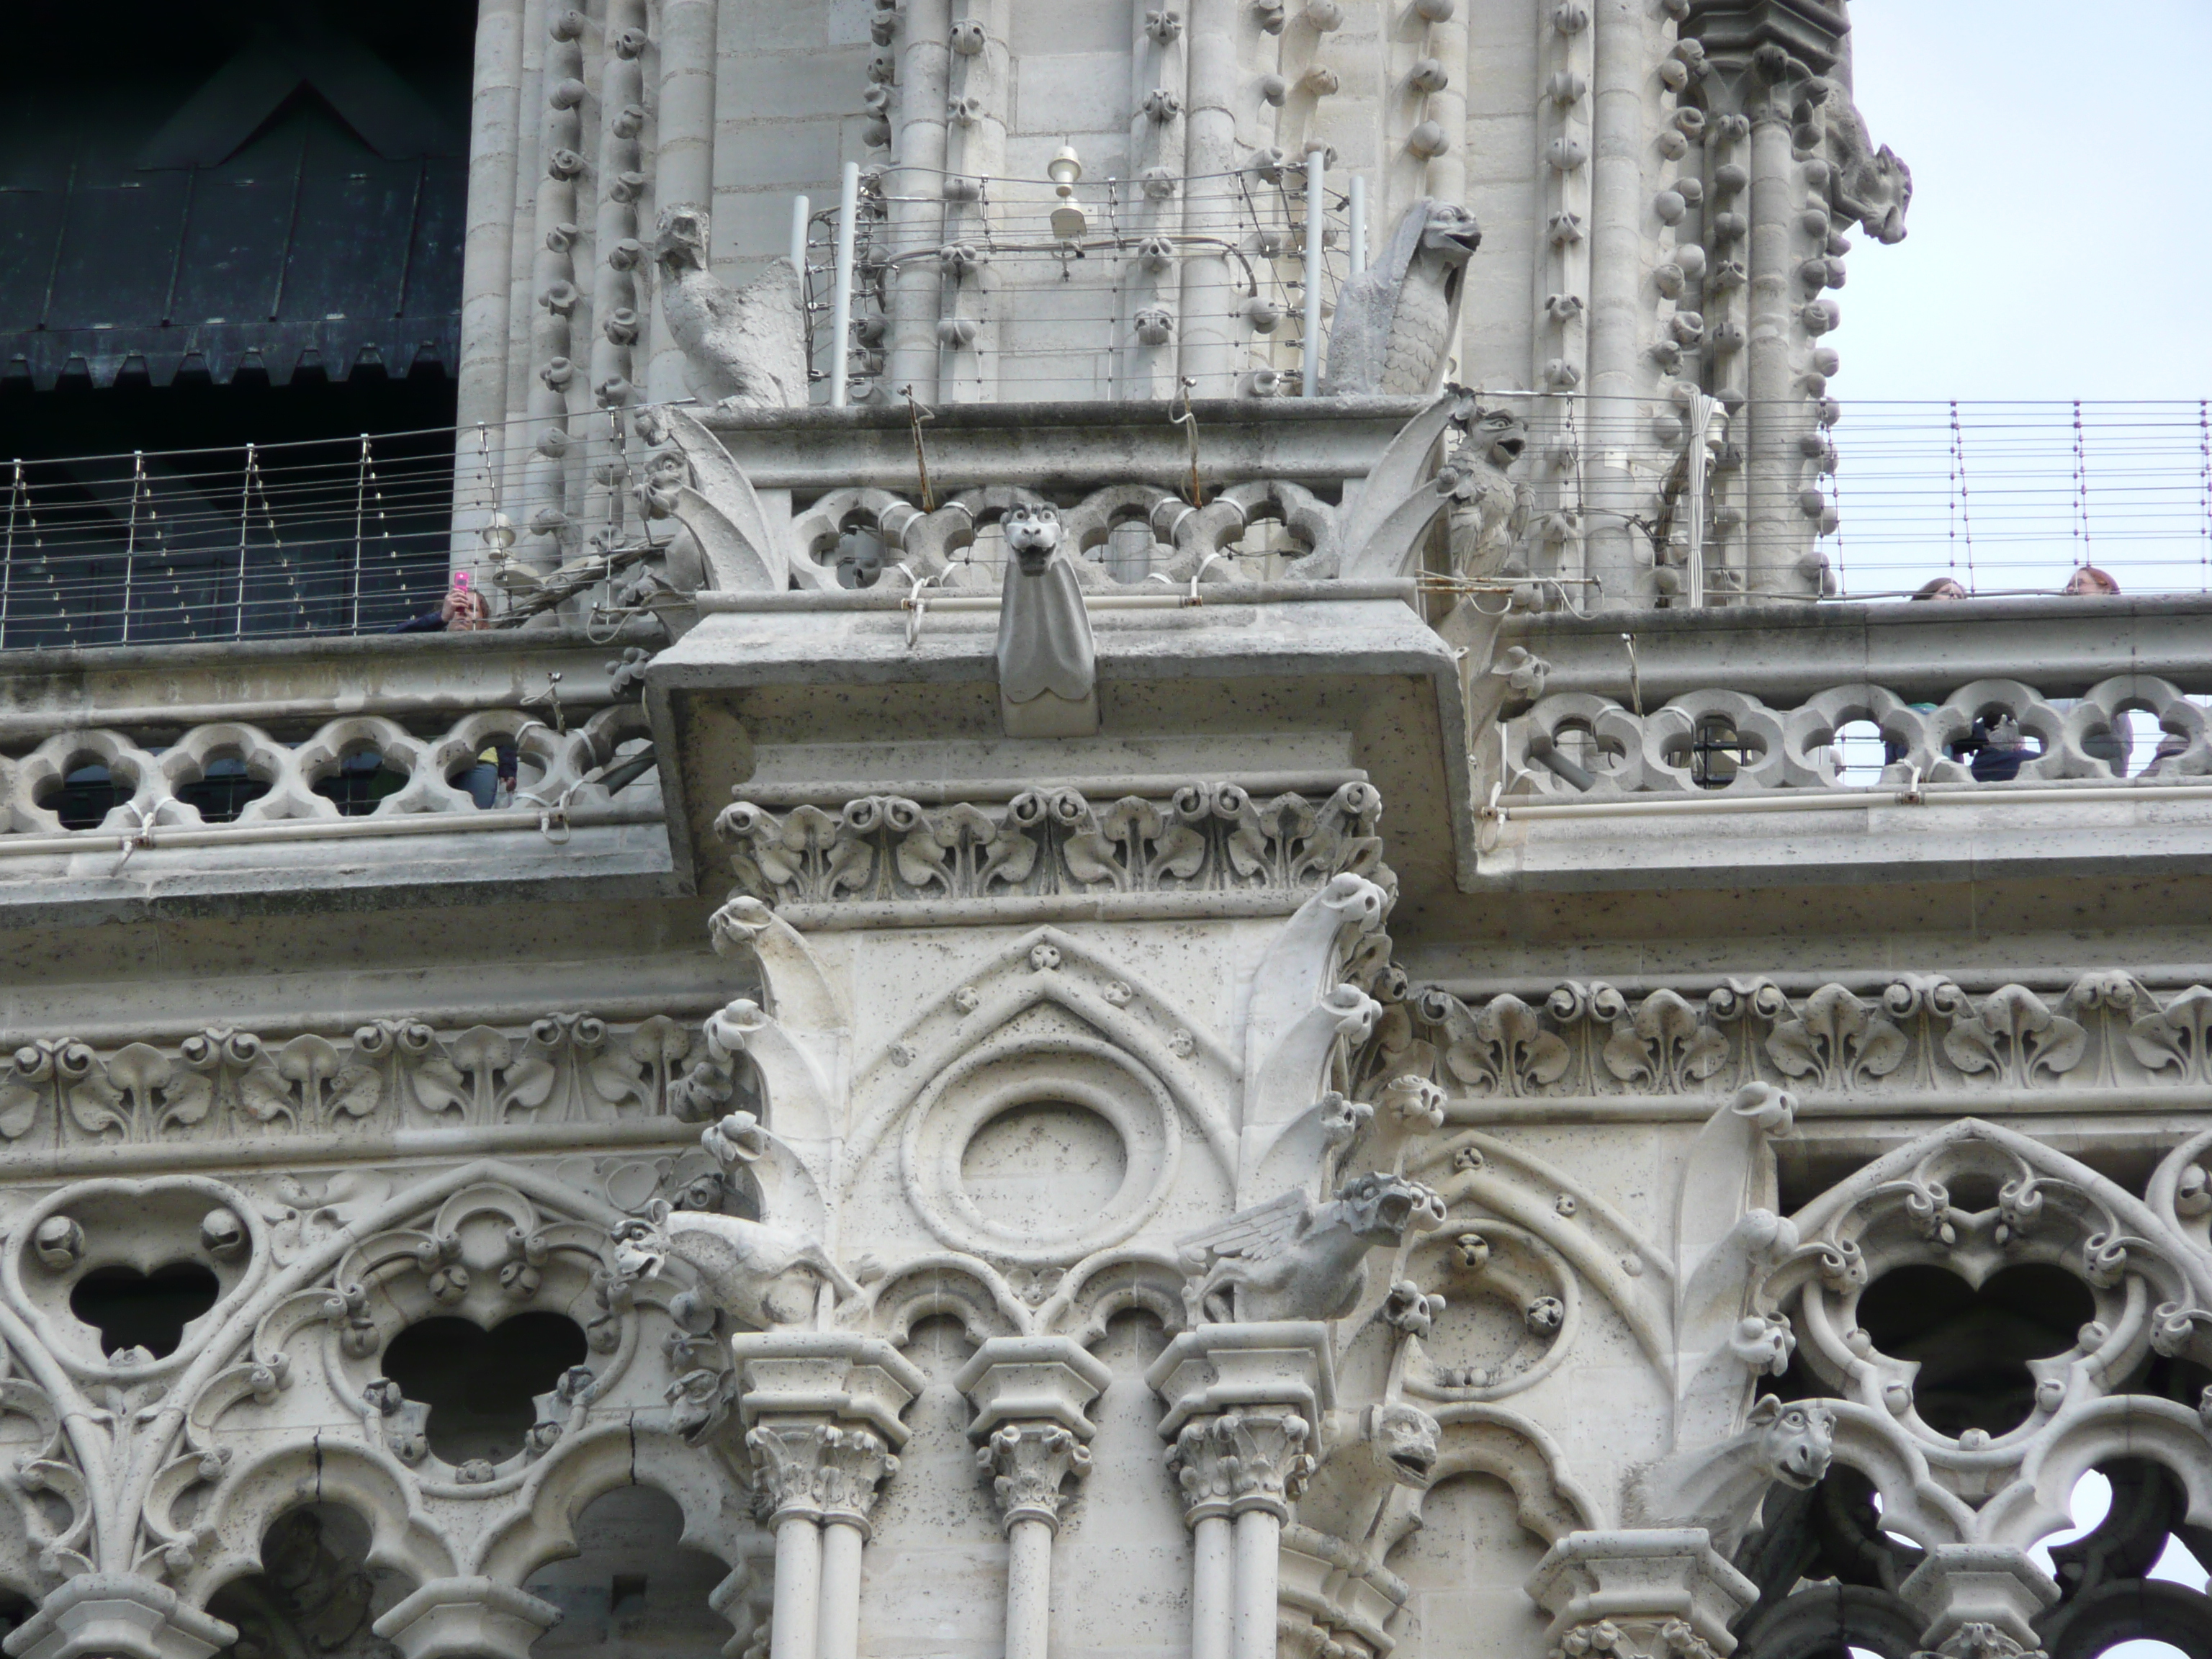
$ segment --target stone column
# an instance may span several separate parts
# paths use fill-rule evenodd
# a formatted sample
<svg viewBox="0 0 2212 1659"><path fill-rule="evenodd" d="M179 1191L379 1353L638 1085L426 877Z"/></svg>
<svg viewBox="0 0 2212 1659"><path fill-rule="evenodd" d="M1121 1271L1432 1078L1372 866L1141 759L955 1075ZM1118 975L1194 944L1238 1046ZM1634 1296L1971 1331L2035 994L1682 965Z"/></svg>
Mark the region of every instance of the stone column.
<svg viewBox="0 0 2212 1659"><path fill-rule="evenodd" d="M1923 1651L1947 1659L1990 1659L1990 1656L2033 1654L2042 1647L2031 1621L2060 1599L2059 1587L2049 1575L2021 1551L1990 1546L1948 1545L1929 1549L1918 1567L1899 1586L1899 1595L1926 1624L1921 1640Z"/></svg>
<svg viewBox="0 0 2212 1659"><path fill-rule="evenodd" d="M1096 1429L1085 1410L1111 1379L1109 1369L1069 1338L1000 1338L985 1342L954 1380L977 1410L969 1435L979 1442L978 1462L991 1476L1010 1543L1005 1659L1045 1659L1048 1646L1052 1547L1057 1533L1065 1481L1086 1474L1091 1462L1087 1445Z"/></svg>
<svg viewBox="0 0 2212 1659"><path fill-rule="evenodd" d="M1644 1654L1674 1659L1719 1659L1735 1649L1728 1626L1758 1599L1758 1588L1711 1548L1708 1534L1702 1528L1571 1533L1553 1545L1528 1579L1528 1592L1553 1619L1547 1632L1552 1651L1597 1656Z"/></svg>
<svg viewBox="0 0 2212 1659"><path fill-rule="evenodd" d="M483 562L480 532L494 507L487 470L503 464L507 401L511 270L517 219L523 52L522 0L481 0L477 34L465 252L455 466L456 496L452 547L453 568L479 569ZM488 464L479 449L478 422L492 429L493 459Z"/></svg>
<svg viewBox="0 0 2212 1659"><path fill-rule="evenodd" d="M1146 1376L1169 1406L1160 1432L1174 1443L1169 1462L1182 1487L1188 1523L1194 1532L1193 1659L1275 1659L1280 1529L1314 1466L1319 1423L1335 1399L1329 1327L1317 1321L1205 1325L1175 1339Z"/></svg>
<svg viewBox="0 0 2212 1659"><path fill-rule="evenodd" d="M896 1449L907 1441L901 1414L923 1386L922 1375L881 1339L836 1334L770 1333L738 1336L732 1343L739 1377L738 1411L769 1504L776 1545L770 1659L854 1659L857 1648L860 1567L871 1511L883 1480L897 1470Z"/></svg>
<svg viewBox="0 0 2212 1659"><path fill-rule="evenodd" d="M1237 164L1236 102L1239 74L1236 49L1239 10L1235 0L1192 0L1188 35L1185 147L1185 235L1220 237L1221 225L1237 197L1232 175ZM1231 316L1233 280L1226 253L1190 241L1182 255L1180 305L1180 377L1194 380L1193 397L1228 397L1232 390L1237 339Z"/></svg>
<svg viewBox="0 0 2212 1659"><path fill-rule="evenodd" d="M1748 588L1755 594L1788 593L1804 587L1794 568L1808 538L1796 498L1802 398L1795 384L1790 286L1793 245L1798 233L1791 217L1796 180L1786 99L1770 86L1759 86L1749 100L1751 173L1749 257L1750 332L1748 356Z"/></svg>

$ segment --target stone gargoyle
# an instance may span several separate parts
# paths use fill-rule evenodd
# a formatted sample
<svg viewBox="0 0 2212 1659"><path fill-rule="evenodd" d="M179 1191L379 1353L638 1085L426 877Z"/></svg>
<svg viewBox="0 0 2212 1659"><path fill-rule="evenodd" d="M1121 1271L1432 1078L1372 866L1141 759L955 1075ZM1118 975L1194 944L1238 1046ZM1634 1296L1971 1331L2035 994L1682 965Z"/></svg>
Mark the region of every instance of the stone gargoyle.
<svg viewBox="0 0 2212 1659"><path fill-rule="evenodd" d="M860 1293L860 1286L832 1261L818 1242L766 1224L717 1212L672 1210L665 1201L654 1200L643 1218L622 1223L613 1230L615 1270L625 1279L658 1278L672 1257L686 1262L698 1275L705 1297L741 1328L765 1329L802 1323L813 1313L814 1297L781 1295L786 1279L798 1273L830 1286L840 1300ZM710 1127L703 1139L709 1150L724 1158L717 1139L744 1160L750 1114L735 1114Z"/></svg>
<svg viewBox="0 0 2212 1659"><path fill-rule="evenodd" d="M1466 265L1480 243L1480 231L1472 214L1453 203L1423 198L1407 207L1376 264L1343 286L1329 337L1322 395L1433 397L1440 389L1458 339Z"/></svg>
<svg viewBox="0 0 2212 1659"><path fill-rule="evenodd" d="M1480 406L1471 393L1462 393L1466 411L1454 414L1453 423L1465 436L1450 465L1457 475L1449 515L1450 557L1455 574L1472 577L1494 576L1504 569L1529 520L1534 501L1533 490L1509 477L1525 451L1528 437L1525 420L1508 409Z"/></svg>
<svg viewBox="0 0 2212 1659"><path fill-rule="evenodd" d="M1243 1321L1324 1321L1342 1317L1359 1301L1366 1285L1365 1258L1375 1248L1398 1245L1408 1232L1433 1232L1446 1218L1441 1196L1420 1183L1393 1174L1370 1173L1349 1179L1325 1202L1300 1188L1238 1213L1220 1224L1177 1241L1177 1252L1191 1280L1184 1291L1192 1322Z"/></svg>
<svg viewBox="0 0 2212 1659"><path fill-rule="evenodd" d="M684 355L686 383L701 402L733 408L782 408L805 405L808 400L808 368L799 275L787 258L772 259L765 273L742 289L731 289L709 267L708 216L700 208L678 204L662 210L654 250L662 307L672 337Z"/></svg>
<svg viewBox="0 0 2212 1659"><path fill-rule="evenodd" d="M1768 1395L1756 1401L1741 1431L1711 1445L1682 1451L1638 1471L1629 1480L1626 1510L1631 1524L1644 1527L1702 1526L1711 1534L1712 1547L1724 1556L1733 1556L1743 1536L1755 1527L1766 1489L1777 1481L1801 1491L1809 1489L1827 1475L1833 1453L1837 1419L1833 1408L1818 1399L1789 1402Z"/></svg>
<svg viewBox="0 0 2212 1659"><path fill-rule="evenodd" d="M1830 169L1826 191L1833 217L1859 223L1866 233L1887 246L1906 239L1906 216L1913 190L1911 169L1887 145L1875 148L1863 115L1843 87L1832 81L1809 82L1797 115L1820 140L1816 149Z"/></svg>
<svg viewBox="0 0 2212 1659"><path fill-rule="evenodd" d="M1016 502L1003 516L1002 527L1007 550L996 652L1002 718L1007 735L1016 737L1088 736L1099 729L1095 645L1079 574L1063 544L1062 526L1056 509L1048 503Z"/></svg>

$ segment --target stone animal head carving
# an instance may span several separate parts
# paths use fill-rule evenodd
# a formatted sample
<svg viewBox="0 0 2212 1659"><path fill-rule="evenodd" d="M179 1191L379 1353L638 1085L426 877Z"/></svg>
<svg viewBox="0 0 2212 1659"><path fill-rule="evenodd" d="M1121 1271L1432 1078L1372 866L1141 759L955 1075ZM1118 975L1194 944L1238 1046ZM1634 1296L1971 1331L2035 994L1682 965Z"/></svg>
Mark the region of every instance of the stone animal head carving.
<svg viewBox="0 0 2212 1659"><path fill-rule="evenodd" d="M1397 1176L1374 1172L1353 1177L1340 1187L1335 1197L1345 1224L1358 1239L1374 1243L1395 1245L1410 1231L1419 1233L1431 1232L1443 1225L1446 1207L1441 1196L1424 1185Z"/></svg>
<svg viewBox="0 0 2212 1659"><path fill-rule="evenodd" d="M1808 1490L1826 1476L1831 1464L1837 1420L1832 1409L1819 1400L1785 1403L1771 1395L1759 1399L1747 1419L1748 1426L1758 1432L1755 1462L1773 1479L1798 1490Z"/></svg>
<svg viewBox="0 0 2212 1659"><path fill-rule="evenodd" d="M1432 202L1419 241L1423 252L1442 255L1447 262L1462 265L1479 248L1482 234L1474 215L1455 204L1439 200Z"/></svg>
<svg viewBox="0 0 2212 1659"><path fill-rule="evenodd" d="M1056 508L1048 503L1037 504L1018 502L1007 511L1001 524L1006 545L1024 575L1041 575L1061 544L1062 526Z"/></svg>
<svg viewBox="0 0 2212 1659"><path fill-rule="evenodd" d="M1398 1484L1425 1488L1438 1459L1440 1428L1436 1420L1425 1412L1402 1402L1372 1407L1370 1431L1375 1456Z"/></svg>
<svg viewBox="0 0 2212 1659"><path fill-rule="evenodd" d="M1905 221L1913 190L1910 167L1885 144L1844 183L1849 196L1845 204L1856 212L1867 233L1887 246L1904 241L1907 234Z"/></svg>
<svg viewBox="0 0 2212 1659"><path fill-rule="evenodd" d="M1474 407L1463 423L1469 448L1502 471L1510 469L1524 454L1528 437L1526 422L1513 411L1501 408L1485 408Z"/></svg>
<svg viewBox="0 0 2212 1659"><path fill-rule="evenodd" d="M708 267L708 221L704 210L679 204L663 210L659 216L654 252L656 259L664 268L677 270L706 270Z"/></svg>

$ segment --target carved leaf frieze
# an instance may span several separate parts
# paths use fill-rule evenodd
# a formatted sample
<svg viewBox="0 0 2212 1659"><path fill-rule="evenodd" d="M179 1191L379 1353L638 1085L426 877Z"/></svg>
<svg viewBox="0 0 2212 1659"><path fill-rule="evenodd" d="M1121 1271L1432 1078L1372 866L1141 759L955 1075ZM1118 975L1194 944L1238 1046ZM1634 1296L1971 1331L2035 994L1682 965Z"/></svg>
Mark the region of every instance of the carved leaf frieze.
<svg viewBox="0 0 2212 1659"><path fill-rule="evenodd" d="M340 1040L307 1031L281 1041L217 1026L169 1044L131 1041L106 1052L71 1038L37 1038L21 1043L0 1066L0 1139L49 1147L340 1133L439 1125L485 1127L517 1122L586 1125L640 1116L689 1116L687 1083L706 1058L696 1026L660 1015L619 1028L586 1013L554 1013L514 1034L482 1025L442 1035L420 1018L375 1019ZM724 1079L714 1099L726 1100L732 1087Z"/></svg>
<svg viewBox="0 0 2212 1659"><path fill-rule="evenodd" d="M779 811L743 799L723 810L715 824L744 890L771 902L832 902L842 900L967 900L1058 895L1310 889L1346 871L1371 877L1381 869L1380 796L1369 784L1349 782L1323 799L1292 793L1261 802L1234 784L1192 782L1162 799L1134 795L1096 802L1069 788L1028 791L1003 804L957 803L933 808L896 795L862 796L834 812L807 804Z"/></svg>
<svg viewBox="0 0 2212 1659"><path fill-rule="evenodd" d="M1425 1066L1448 1088L1484 1097L1521 1098L1611 1094L1718 1096L1757 1081L1833 1094L1867 1095L1950 1090L1963 1096L2069 1086L2124 1089L2212 1085L2212 989L2196 985L2161 996L2125 973L2096 973L2054 998L2014 983L1974 996L1940 975L1903 975L1887 984L1855 988L1833 982L1793 999L1767 980L1729 981L1698 1000L1664 987L1635 1000L1601 982L1565 982L1540 1003L1508 992L1471 1005L1436 987L1416 989L1407 997L1390 1064L1398 1071Z"/></svg>

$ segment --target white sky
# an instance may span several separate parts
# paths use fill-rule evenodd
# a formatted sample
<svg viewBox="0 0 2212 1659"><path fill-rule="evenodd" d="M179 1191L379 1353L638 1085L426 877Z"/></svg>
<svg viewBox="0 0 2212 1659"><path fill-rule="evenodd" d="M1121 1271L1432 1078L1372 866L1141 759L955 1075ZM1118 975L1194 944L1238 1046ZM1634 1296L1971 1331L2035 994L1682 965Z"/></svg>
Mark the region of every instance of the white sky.
<svg viewBox="0 0 2212 1659"><path fill-rule="evenodd" d="M2097 6L2063 0L1860 0L1853 9L1856 95L1877 144L1888 143L1914 171L1908 240L1888 249L1856 235L1837 343L1845 365L1834 386L1845 398L2199 398L2212 394L2212 125L2195 85L2212 55L2212 4L2206 0L2131 0Z"/></svg>
<svg viewBox="0 0 2212 1659"><path fill-rule="evenodd" d="M1888 399L2058 399L2060 408L1962 410L1977 588L2055 587L2085 555L2135 592L2212 586L2212 529L2196 400L2212 394L2212 124L2191 86L2212 56L2212 0L2134 0L2094 7L2063 0L1859 0L1853 9L1856 99L1876 143L1890 145L1914 171L1908 240L1889 248L1855 233L1835 343L1844 364L1831 389L1847 408L1839 442L1844 568L1854 593L1913 586L1929 574L1967 572L1950 474L1948 411L1851 407ZM2076 492L2070 400L2191 399L2188 408L2084 409L2083 489Z"/></svg>

